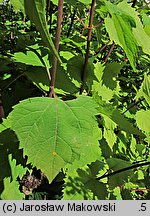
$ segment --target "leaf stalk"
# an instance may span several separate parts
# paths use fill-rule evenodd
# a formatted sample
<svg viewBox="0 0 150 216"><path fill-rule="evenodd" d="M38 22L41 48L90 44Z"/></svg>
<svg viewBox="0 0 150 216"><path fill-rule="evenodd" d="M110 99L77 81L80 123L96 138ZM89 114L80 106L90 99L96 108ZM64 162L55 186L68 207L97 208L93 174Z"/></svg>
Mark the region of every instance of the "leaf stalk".
<svg viewBox="0 0 150 216"><path fill-rule="evenodd" d="M55 46L57 53L59 50L60 37L61 33L61 26L63 18L63 6L64 0L59 0L58 5L57 23L57 30L56 35ZM52 63L51 79L50 84L49 97L55 97L55 93L54 91L56 76L57 63L57 59L53 54L53 61L52 59L53 65Z"/></svg>
<svg viewBox="0 0 150 216"><path fill-rule="evenodd" d="M94 12L96 1L97 0L92 0L92 2L90 12L89 24L88 29L87 47L86 50L85 59L82 72L81 76L81 80L82 84L81 82L80 94L82 94L83 90L84 90L87 78L87 75L88 61L89 56L90 44L92 36L92 32L93 26L92 28L93 22Z"/></svg>
<svg viewBox="0 0 150 216"><path fill-rule="evenodd" d="M133 169L144 166L150 165L150 162L145 162L143 163L135 164L131 166L123 168L124 169L120 169L110 173L102 175L102 176L96 178L96 180L100 180L105 178L108 177L112 176L119 173Z"/></svg>

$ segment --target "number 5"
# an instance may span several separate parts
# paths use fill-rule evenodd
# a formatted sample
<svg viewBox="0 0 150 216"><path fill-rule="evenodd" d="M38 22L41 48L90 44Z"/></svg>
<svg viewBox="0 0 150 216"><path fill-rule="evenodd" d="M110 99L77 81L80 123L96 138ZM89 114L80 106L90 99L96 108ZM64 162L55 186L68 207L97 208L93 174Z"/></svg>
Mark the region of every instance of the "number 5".
<svg viewBox="0 0 150 216"><path fill-rule="evenodd" d="M146 203L142 203L141 206L141 211L146 211Z"/></svg>

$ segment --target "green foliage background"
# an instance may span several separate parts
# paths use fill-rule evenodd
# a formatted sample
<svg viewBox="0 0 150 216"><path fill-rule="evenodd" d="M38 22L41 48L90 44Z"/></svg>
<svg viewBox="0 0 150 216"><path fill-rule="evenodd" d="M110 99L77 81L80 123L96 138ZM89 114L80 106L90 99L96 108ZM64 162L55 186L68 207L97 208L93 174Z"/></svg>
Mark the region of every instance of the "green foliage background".
<svg viewBox="0 0 150 216"><path fill-rule="evenodd" d="M149 5L144 1L132 7L132 1L117 1L97 0L96 3L87 69L87 78L84 92L80 96L80 89L82 82L81 78L87 46L89 11L92 0L64 1L64 10L59 54L55 48L54 43L56 34L58 1L51 1L52 10L46 14L46 0L38 0L26 1L20 0L0 1L0 87L2 94L2 100L6 118L1 120L0 129L0 199L6 199L66 199L74 200L95 199L150 199L150 193L150 156L149 152L150 138L150 77L149 73L150 63L150 18ZM53 54L58 60L55 90L57 95L54 99L46 97L49 90ZM26 176L34 177L40 181L40 186L34 187L32 182L28 195L23 189L25 182L21 183ZM39 172L42 177L37 176Z"/></svg>

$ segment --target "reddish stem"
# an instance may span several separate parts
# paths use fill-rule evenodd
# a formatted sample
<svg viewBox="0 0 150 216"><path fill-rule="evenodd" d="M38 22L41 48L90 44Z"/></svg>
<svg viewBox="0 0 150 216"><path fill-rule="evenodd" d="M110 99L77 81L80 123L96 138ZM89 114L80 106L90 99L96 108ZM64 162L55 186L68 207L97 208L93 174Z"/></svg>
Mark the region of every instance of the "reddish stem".
<svg viewBox="0 0 150 216"><path fill-rule="evenodd" d="M0 91L0 119L5 118L5 117L3 106L2 101L1 88Z"/></svg>
<svg viewBox="0 0 150 216"><path fill-rule="evenodd" d="M59 0L58 7L57 23L57 30L56 35L55 46L57 53L59 50L60 37L61 33L61 26L63 14L63 4L64 0ZM55 97L54 87L55 87L56 74L57 64L57 60L55 56L53 56L53 58L52 62L53 62L51 74L51 79L50 86L49 97Z"/></svg>
<svg viewBox="0 0 150 216"><path fill-rule="evenodd" d="M105 64L106 63L114 48L115 44L115 43L114 41L105 59L104 60Z"/></svg>
<svg viewBox="0 0 150 216"><path fill-rule="evenodd" d="M87 75L88 61L90 46L90 44L92 36L92 27L94 14L94 10L96 2L96 0L92 0L92 2L90 12L90 16L88 30L87 46L85 57L84 65L83 66L83 70L81 76L81 82L82 82L80 90L80 94L82 94L83 90L84 90L86 81L87 79Z"/></svg>

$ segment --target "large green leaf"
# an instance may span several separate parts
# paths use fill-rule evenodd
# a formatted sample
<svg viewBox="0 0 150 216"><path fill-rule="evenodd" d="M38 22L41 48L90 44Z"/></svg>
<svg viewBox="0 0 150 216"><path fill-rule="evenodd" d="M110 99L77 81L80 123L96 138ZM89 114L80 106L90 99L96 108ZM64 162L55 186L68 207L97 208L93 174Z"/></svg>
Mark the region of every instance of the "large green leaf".
<svg viewBox="0 0 150 216"><path fill-rule="evenodd" d="M71 174L74 170L76 170L80 167L82 167L88 164L89 164L94 161L99 160L103 160L103 158L101 154L101 151L98 147L97 149L97 145L92 145L87 148L83 147L85 146L83 144L80 149L81 152L83 152L82 157L80 157L80 160L75 160L73 164L70 164L66 165L67 173L69 173L70 176ZM102 138L102 132L100 128L96 127L93 130L93 138L92 142L95 143L98 141L96 140L101 140ZM90 158L89 156L90 154Z"/></svg>
<svg viewBox="0 0 150 216"><path fill-rule="evenodd" d="M12 124L11 128L14 130L18 137L20 142L20 148L23 148L24 152L24 155L28 155L28 161L38 168L42 170L47 176L50 181L57 175L61 168L65 167L68 163L72 163L77 160L80 161L80 158L84 157L86 158L85 163L90 161L91 155L89 154L85 156L85 152L91 151L92 147L96 153L96 158L98 153L100 153L99 142L94 137L98 135L94 133L96 128L98 127L94 115L98 113L96 109L97 105L90 97L82 96L77 99L68 101L63 101L57 98L31 98L23 101L14 107L14 109L10 115L10 120Z"/></svg>
<svg viewBox="0 0 150 216"><path fill-rule="evenodd" d="M43 40L47 46L51 51L57 58L59 61L60 62L61 62L60 58L56 50L51 37L49 33L48 27L46 22L45 13L46 4L46 0L33 0L27 1L29 0L24 0L25 9L26 13L29 17L35 24L37 29L40 33Z"/></svg>

